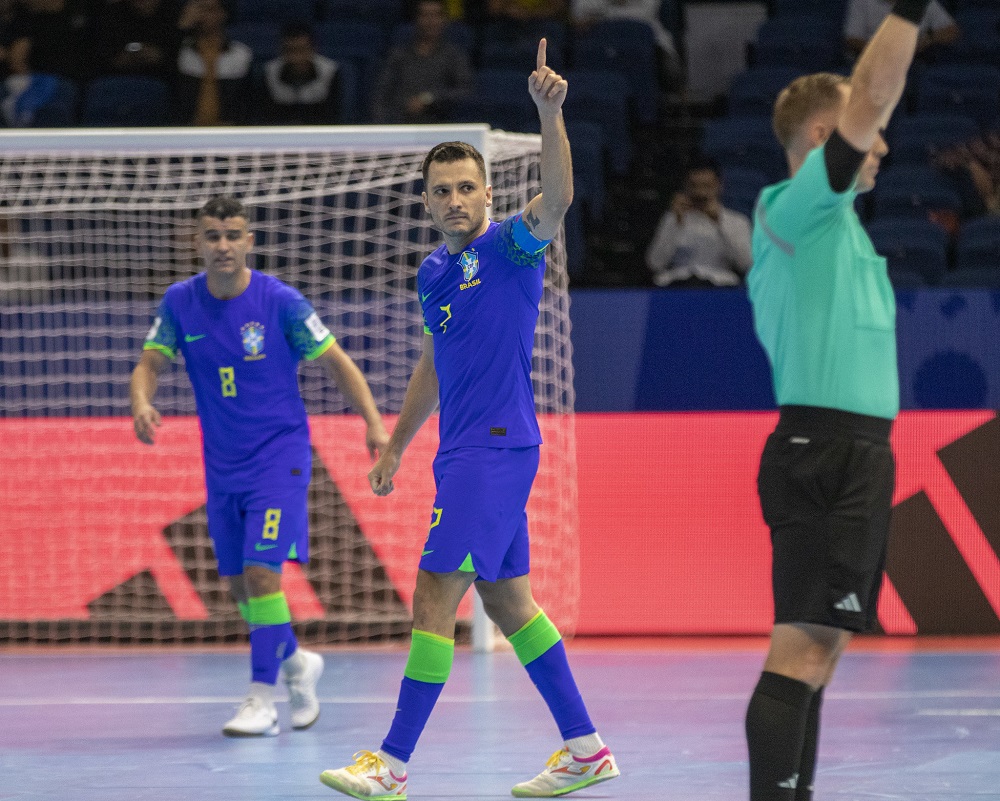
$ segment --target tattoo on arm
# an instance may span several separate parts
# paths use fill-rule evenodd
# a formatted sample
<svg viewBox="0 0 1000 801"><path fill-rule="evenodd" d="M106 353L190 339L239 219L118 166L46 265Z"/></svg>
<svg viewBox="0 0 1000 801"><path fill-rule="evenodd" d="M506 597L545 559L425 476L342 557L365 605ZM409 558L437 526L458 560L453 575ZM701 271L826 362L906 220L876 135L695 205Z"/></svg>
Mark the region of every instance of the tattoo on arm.
<svg viewBox="0 0 1000 801"><path fill-rule="evenodd" d="M524 218L528 226L529 230L533 232L540 224L540 220L534 213L529 211L525 214Z"/></svg>

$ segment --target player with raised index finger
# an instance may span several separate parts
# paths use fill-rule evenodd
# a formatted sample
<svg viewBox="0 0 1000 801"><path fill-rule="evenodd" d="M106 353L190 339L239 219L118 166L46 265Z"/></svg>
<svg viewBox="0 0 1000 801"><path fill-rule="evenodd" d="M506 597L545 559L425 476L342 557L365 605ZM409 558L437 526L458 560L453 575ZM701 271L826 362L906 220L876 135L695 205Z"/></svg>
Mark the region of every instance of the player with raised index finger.
<svg viewBox="0 0 1000 801"><path fill-rule="evenodd" d="M543 288L545 250L572 200L571 156L562 116L568 83L545 64L546 41L542 38L528 88L541 118L541 191L521 213L496 224L487 215L492 196L482 155L467 143L447 141L432 148L423 162L424 205L445 242L422 263L417 279L425 329L422 354L411 377L399 419L388 444L368 475L377 495L389 494L405 447L439 404L440 446L433 468L437 488L414 593L412 640L394 720L379 750L357 752L353 766L322 772L321 782L355 798L406 798L407 763L452 668L456 609L469 587L474 583L487 613L506 636L553 714L564 743L539 775L512 788L516 797L558 796L619 775L615 760L591 721L570 670L560 634L533 599L529 578L529 549L526 505L539 462L540 437L530 376L534 335Z"/></svg>

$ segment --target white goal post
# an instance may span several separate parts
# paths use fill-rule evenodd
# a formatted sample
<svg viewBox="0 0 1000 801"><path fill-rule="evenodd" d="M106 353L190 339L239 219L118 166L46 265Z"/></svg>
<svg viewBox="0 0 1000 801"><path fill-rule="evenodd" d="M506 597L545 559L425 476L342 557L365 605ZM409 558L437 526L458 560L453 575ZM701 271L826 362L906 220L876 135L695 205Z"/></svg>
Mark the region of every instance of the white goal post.
<svg viewBox="0 0 1000 801"><path fill-rule="evenodd" d="M0 638L0 643L77 643L227 642L244 636L242 622L214 572L203 512L189 486L191 444L185 439L170 467L147 467L129 437L127 382L156 304L167 285L198 271L190 241L194 212L214 194L235 195L252 210L253 265L299 288L363 370L383 413L398 414L422 336L414 279L421 259L440 242L420 204L420 164L428 148L442 141L465 140L484 153L494 189L492 213L497 220L519 210L539 191L539 136L492 131L485 125L450 126L349 126L286 128L82 129L0 131L0 432L20 443L1 465L19 474L7 488L14 535L35 544L31 559L0 566ZM294 609L299 636L312 643L370 641L402 636L409 628L408 599L430 506L374 505L360 494L342 461L316 442L342 436L352 423L344 402L315 365L304 365L299 379L313 425L317 459L309 498L313 560L301 573ZM561 233L550 247L533 360L533 380L545 444L530 507L533 590L563 632L573 633L579 596L574 398L565 249ZM193 397L181 365L164 375L156 401L161 411L195 432ZM81 497L37 491L38 477L53 474L78 480L82 463L101 476ZM154 493L137 504L113 468L126 463ZM471 638L476 650L492 649L493 628L477 603ZM406 454L428 474L437 432ZM52 419L58 419L66 434L52 443ZM368 469L361 459L350 467L362 476Z"/></svg>

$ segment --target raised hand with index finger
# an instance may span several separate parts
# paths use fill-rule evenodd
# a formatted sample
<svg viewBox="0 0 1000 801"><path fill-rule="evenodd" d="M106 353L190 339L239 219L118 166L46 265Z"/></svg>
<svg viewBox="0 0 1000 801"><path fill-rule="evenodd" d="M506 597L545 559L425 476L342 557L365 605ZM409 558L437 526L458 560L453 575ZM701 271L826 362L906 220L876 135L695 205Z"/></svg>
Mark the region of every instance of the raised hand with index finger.
<svg viewBox="0 0 1000 801"><path fill-rule="evenodd" d="M546 55L547 41L543 37L539 43L536 62L536 68L529 77L529 93L540 113L553 113L560 110L566 97L568 86L567 81L546 65Z"/></svg>

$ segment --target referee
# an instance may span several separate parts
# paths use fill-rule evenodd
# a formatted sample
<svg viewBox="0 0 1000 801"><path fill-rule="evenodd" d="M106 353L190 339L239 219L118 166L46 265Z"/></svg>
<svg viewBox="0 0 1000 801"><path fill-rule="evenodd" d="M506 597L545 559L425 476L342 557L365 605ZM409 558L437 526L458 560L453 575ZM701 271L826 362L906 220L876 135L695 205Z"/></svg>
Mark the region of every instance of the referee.
<svg viewBox="0 0 1000 801"><path fill-rule="evenodd" d="M799 77L780 93L772 115L775 132L786 152L791 178L763 189L756 208L752 244L754 263L747 280L756 331L769 357L781 417L762 454L757 484L763 515L772 532L775 623L766 660L746 713L751 801L809 801L812 796L823 692L852 633L868 630L875 621L887 543L895 470L888 436L899 405L894 296L883 259L876 254L853 208L856 195L872 189L880 162L888 150L881 134L903 91L927 0L899 0L859 59L850 79L827 73Z"/></svg>

